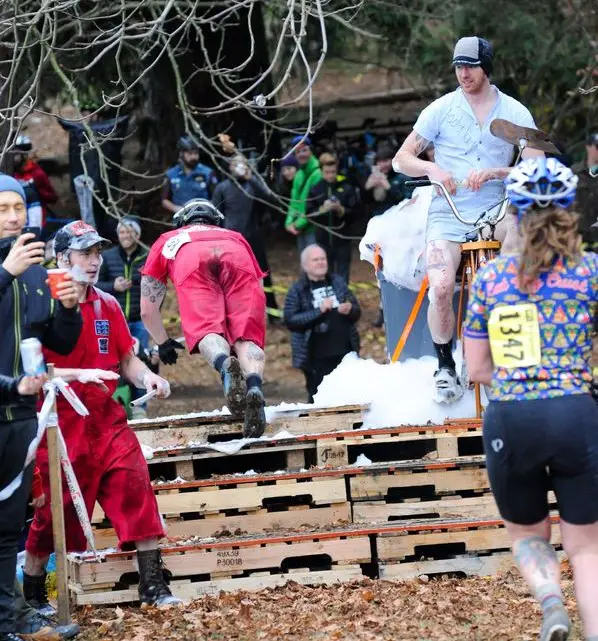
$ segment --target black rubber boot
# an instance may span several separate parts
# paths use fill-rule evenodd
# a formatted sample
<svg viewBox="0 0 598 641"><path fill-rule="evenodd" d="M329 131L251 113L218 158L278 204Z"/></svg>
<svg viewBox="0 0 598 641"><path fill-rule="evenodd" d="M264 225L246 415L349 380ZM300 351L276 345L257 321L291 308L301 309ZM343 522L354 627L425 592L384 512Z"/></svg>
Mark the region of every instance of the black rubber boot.
<svg viewBox="0 0 598 641"><path fill-rule="evenodd" d="M257 387L253 387L248 390L247 394L245 416L243 434L244 438L258 438L262 436L265 430L266 425L265 406L264 396L262 390Z"/></svg>
<svg viewBox="0 0 598 641"><path fill-rule="evenodd" d="M47 617L52 617L56 615L56 610L48 601L46 586L46 573L39 576L31 576L23 572L23 593L26 602L40 614Z"/></svg>
<svg viewBox="0 0 598 641"><path fill-rule="evenodd" d="M147 551L137 551L137 558L140 578L139 583L139 596L141 602L158 607L170 605L176 605L182 603L181 600L173 596L166 582L162 568L162 561L160 551L156 549Z"/></svg>

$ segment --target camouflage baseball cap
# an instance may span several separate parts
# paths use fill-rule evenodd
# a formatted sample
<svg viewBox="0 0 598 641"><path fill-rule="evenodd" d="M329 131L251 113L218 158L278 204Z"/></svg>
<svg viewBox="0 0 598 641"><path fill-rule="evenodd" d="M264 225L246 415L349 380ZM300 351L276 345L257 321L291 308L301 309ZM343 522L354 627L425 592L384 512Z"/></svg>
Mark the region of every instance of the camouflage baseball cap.
<svg viewBox="0 0 598 641"><path fill-rule="evenodd" d="M95 228L88 224L82 221L76 221L70 223L59 229L54 238L54 255L61 253L69 249L81 250L85 250L93 246L100 244L103 248L108 246L112 243L107 239L100 236Z"/></svg>

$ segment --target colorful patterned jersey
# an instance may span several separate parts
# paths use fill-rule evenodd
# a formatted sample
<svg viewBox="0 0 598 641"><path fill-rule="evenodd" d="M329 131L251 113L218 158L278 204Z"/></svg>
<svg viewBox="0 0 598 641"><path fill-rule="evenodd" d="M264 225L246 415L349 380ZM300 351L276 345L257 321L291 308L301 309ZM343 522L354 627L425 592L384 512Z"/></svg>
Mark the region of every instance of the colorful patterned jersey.
<svg viewBox="0 0 598 641"><path fill-rule="evenodd" d="M500 256L480 268L470 291L464 335L470 338L489 340L495 365L489 400L498 401L544 399L570 394L589 393L589 385L592 379L590 363L595 306L598 295L598 255L589 252L577 260L557 261L553 269L536 280L529 294L519 290L517 274L519 261L518 256Z"/></svg>

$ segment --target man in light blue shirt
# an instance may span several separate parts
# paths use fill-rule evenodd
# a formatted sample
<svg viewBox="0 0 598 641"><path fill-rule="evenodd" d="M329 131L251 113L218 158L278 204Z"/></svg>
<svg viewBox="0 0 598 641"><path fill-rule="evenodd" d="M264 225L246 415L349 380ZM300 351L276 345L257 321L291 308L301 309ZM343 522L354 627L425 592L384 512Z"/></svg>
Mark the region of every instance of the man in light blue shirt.
<svg viewBox="0 0 598 641"><path fill-rule="evenodd" d="M452 350L455 321L452 299L461 255L460 245L473 230L473 224L484 211L500 205L504 197L503 179L507 176L513 158L514 146L491 135L490 124L494 119L501 118L522 126L535 128L534 120L527 108L511 97L500 92L489 80L493 64L493 48L487 40L474 36L460 39L455 46L453 61L459 88L436 100L423 110L413 128L393 160L394 169L410 176L426 175L431 179L442 182L450 193L461 215L472 222L471 228L458 221L452 213L443 195L437 194L433 197L428 216L426 257L429 282L429 299L428 322L438 358L439 364L435 376L437 402L454 402L462 396L463 389L456 373ZM430 143L434 145L434 162L417 158ZM523 158L542 155L539 151L525 148ZM507 224L503 221L502 229L497 229L498 240L504 240ZM457 186L460 181L466 181L465 186Z"/></svg>

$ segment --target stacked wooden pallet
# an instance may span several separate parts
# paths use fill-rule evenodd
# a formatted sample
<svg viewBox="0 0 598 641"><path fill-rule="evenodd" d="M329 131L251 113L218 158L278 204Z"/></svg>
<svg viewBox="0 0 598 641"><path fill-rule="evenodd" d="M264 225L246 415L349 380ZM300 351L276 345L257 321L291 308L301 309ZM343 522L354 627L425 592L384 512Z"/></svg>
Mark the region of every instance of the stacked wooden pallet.
<svg viewBox="0 0 598 641"><path fill-rule="evenodd" d="M363 429L363 407L348 407L280 414L268 430L269 440L250 443L234 455L207 449L205 444L240 437L240 425L223 417L193 418L135 425L141 441L157 449L149 463L158 503L169 529L163 552L164 563L175 591L187 598L219 590L277 585L291 579L309 584L345 580L365 575L393 579L440 573L486 574L511 565L508 540L491 495L482 452L480 421L454 421L438 426L432 425ZM100 562L88 556L70 556L70 583L76 603L110 603L135 600L137 579L134 553L107 553ZM116 545L116 536L98 506L92 516L99 548ZM181 477L175 482L162 482L159 477ZM281 428L287 432L275 439Z"/></svg>

